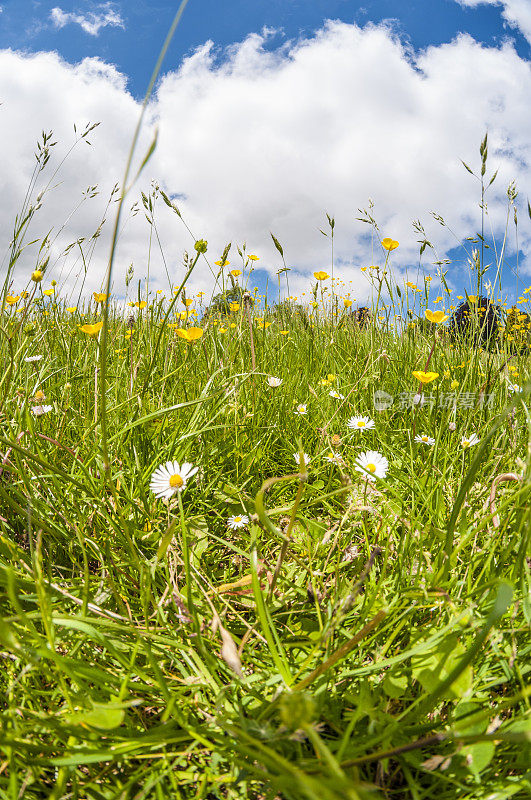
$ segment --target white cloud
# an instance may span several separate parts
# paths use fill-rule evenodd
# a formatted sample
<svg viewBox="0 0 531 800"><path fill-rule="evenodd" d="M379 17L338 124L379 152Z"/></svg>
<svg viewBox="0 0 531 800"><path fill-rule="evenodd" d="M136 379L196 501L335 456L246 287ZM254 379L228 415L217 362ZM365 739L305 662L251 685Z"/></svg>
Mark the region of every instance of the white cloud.
<svg viewBox="0 0 531 800"><path fill-rule="evenodd" d="M125 28L121 15L111 7L112 3L106 3L98 7L98 11L81 14L73 12L66 12L58 7L53 8L50 13L50 18L56 28L60 29L71 23L78 24L87 33L93 36L97 36L102 28L109 27L116 27Z"/></svg>
<svg viewBox="0 0 531 800"><path fill-rule="evenodd" d="M456 0L460 5L470 7L476 7L479 5L499 5L503 6L502 13L503 17L511 27L519 29L524 36L531 43L531 4L530 0Z"/></svg>
<svg viewBox="0 0 531 800"><path fill-rule="evenodd" d="M290 272L290 289L299 291L313 269L329 268L329 242L318 232L325 224L325 211L334 216L336 272L354 283L356 297L363 297L365 278L358 267L382 259L377 249L372 252L367 227L356 220L357 210L373 198L382 233L401 241L392 258L399 266L414 269L418 261L418 238L410 222L421 217L441 257L456 243L452 235L429 218L431 208L441 213L460 240L479 229L479 184L461 167L460 158L476 168L479 142L489 129L489 170L499 166L499 177L490 190L489 212L494 230L502 234L505 223L504 193L511 179L518 179L522 208L531 190L530 105L531 67L508 43L499 49L483 47L466 35L413 57L385 27L364 27L330 21L314 38L287 44L278 51L268 52L260 35L252 35L222 55L208 42L162 79L151 105L140 153L145 152L156 120L160 131L158 148L145 170L143 188L154 178L169 192L185 196L178 204L195 236L207 238L213 262L228 241L240 244L244 241L272 276L281 264L268 233L272 231L283 244ZM50 52L31 56L3 50L0 54L0 143L5 191L0 195L0 254L7 246L9 225L22 200L33 163L34 143L42 129L52 129L64 150L71 138L72 122L102 121L93 138L93 146L75 150L60 172L61 182L41 208L33 237L53 226L56 232L86 186L98 183L103 193L79 209L58 237L56 248L94 231L110 187L120 179L140 106L127 92L125 79L112 67L92 58L72 67ZM149 229L142 213L126 224L115 270L116 289L123 287L123 273L132 260L138 277L146 273ZM162 203L157 212L158 231L173 281L182 273L181 255L194 242L176 217ZM107 240L102 236L90 268L89 288L96 289L105 268ZM155 245L149 270L157 285L165 285L165 268ZM73 264L73 252L64 265L61 259L55 268L62 279L77 272L80 262ZM524 221L519 230L521 248L531 253L531 234ZM202 265L193 282L197 288L207 285L211 273Z"/></svg>

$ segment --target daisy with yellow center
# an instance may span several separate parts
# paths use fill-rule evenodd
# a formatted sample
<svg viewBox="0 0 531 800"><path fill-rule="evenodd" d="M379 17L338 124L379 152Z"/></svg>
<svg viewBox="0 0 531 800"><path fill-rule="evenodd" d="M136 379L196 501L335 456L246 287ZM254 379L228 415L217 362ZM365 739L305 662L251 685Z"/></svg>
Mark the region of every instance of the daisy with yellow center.
<svg viewBox="0 0 531 800"><path fill-rule="evenodd" d="M230 516L227 521L227 525L230 529L235 530L242 528L249 524L249 519L248 515L238 515Z"/></svg>
<svg viewBox="0 0 531 800"><path fill-rule="evenodd" d="M172 462L170 461L161 465L153 472L149 488L155 495L159 499L169 499L175 494L183 491L186 487L187 481L197 473L198 468L185 461L182 466L176 461Z"/></svg>
<svg viewBox="0 0 531 800"><path fill-rule="evenodd" d="M435 443L435 439L426 435L416 435L414 441L418 443L428 444L426 445L433 446Z"/></svg>
<svg viewBox="0 0 531 800"><path fill-rule="evenodd" d="M388 460L383 455L376 451L367 451L360 454L356 460L355 465L355 469L364 475L367 481L371 482L375 482L376 478L385 478L389 467Z"/></svg>
<svg viewBox="0 0 531 800"><path fill-rule="evenodd" d="M347 423L347 427L354 430L364 430L374 428L375 424L373 420L368 417L351 417Z"/></svg>

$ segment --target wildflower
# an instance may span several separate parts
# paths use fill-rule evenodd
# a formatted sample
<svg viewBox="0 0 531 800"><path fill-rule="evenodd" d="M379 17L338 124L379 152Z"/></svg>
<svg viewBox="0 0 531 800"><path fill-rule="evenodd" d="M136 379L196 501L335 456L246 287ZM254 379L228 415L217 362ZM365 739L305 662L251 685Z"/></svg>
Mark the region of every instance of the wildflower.
<svg viewBox="0 0 531 800"><path fill-rule="evenodd" d="M286 335L290 332L289 331L283 330L278 332L281 334L279 335Z"/></svg>
<svg viewBox="0 0 531 800"><path fill-rule="evenodd" d="M341 438L339 435L335 434L333 436L332 434L331 441L332 445L337 446L341 443Z"/></svg>
<svg viewBox="0 0 531 800"><path fill-rule="evenodd" d="M46 399L44 392L41 390L37 390L34 396L34 401L38 403L39 403Z"/></svg>
<svg viewBox="0 0 531 800"><path fill-rule="evenodd" d="M235 515L229 517L227 521L227 525L230 529L235 530L245 527L249 522L249 517L246 515Z"/></svg>
<svg viewBox="0 0 531 800"><path fill-rule="evenodd" d="M465 436L461 438L461 445L463 449L467 449L472 446L478 444L480 440L476 434L471 434L469 437Z"/></svg>
<svg viewBox="0 0 531 800"><path fill-rule="evenodd" d="M24 358L24 361L29 363L38 361L42 359L44 357L41 355L35 355L33 356L29 356Z"/></svg>
<svg viewBox="0 0 531 800"><path fill-rule="evenodd" d="M340 393L335 390L331 390L329 393L329 396L335 399L341 400L345 399L344 395Z"/></svg>
<svg viewBox="0 0 531 800"><path fill-rule="evenodd" d="M415 284L411 282L407 281L406 284L409 288L416 290L417 288L416 284Z"/></svg>
<svg viewBox="0 0 531 800"><path fill-rule="evenodd" d="M197 473L198 468L187 462L184 462L181 467L177 461L172 462L170 461L161 465L153 472L149 488L155 495L158 499L170 499L175 493L183 491L186 487L187 481Z"/></svg>
<svg viewBox="0 0 531 800"><path fill-rule="evenodd" d="M295 414L302 415L306 415L307 413L307 405L305 404L298 404L294 412Z"/></svg>
<svg viewBox="0 0 531 800"><path fill-rule="evenodd" d="M91 336L97 336L99 332L103 326L103 321L92 324L85 324L79 327L81 331Z"/></svg>
<svg viewBox="0 0 531 800"><path fill-rule="evenodd" d="M230 265L230 262L226 261L219 260L213 263L221 267L225 267ZM204 294L203 292L202 294Z"/></svg>
<svg viewBox="0 0 531 800"><path fill-rule="evenodd" d="M367 270L367 267L361 267L361 271L364 272Z"/></svg>
<svg viewBox="0 0 531 800"><path fill-rule="evenodd" d="M242 274L241 270L235 269L234 269L230 271L230 275L231 275L236 278L240 276Z"/></svg>
<svg viewBox="0 0 531 800"><path fill-rule="evenodd" d="M344 465L344 462L340 454L336 452L332 451L330 451L329 455L328 455L324 457L327 462L332 463L338 465Z"/></svg>
<svg viewBox="0 0 531 800"><path fill-rule="evenodd" d="M200 239L195 242L194 247L197 253L206 253L207 249L207 241Z"/></svg>
<svg viewBox="0 0 531 800"><path fill-rule="evenodd" d="M139 308L141 310L147 306L147 302L145 301L134 302L134 306Z"/></svg>
<svg viewBox="0 0 531 800"><path fill-rule="evenodd" d="M318 281L322 281L326 280L329 276L326 272L322 271L316 271L318 272L314 272L314 276Z"/></svg>
<svg viewBox="0 0 531 800"><path fill-rule="evenodd" d="M382 247L388 251L391 251L395 249L399 246L399 242L388 237L387 237L382 240Z"/></svg>
<svg viewBox="0 0 531 800"><path fill-rule="evenodd" d="M248 259L252 261L256 261L259 260L259 257L253 254L249 254L251 255L248 255Z"/></svg>
<svg viewBox="0 0 531 800"><path fill-rule="evenodd" d="M413 371L412 373L414 377L418 380L423 384L429 383L439 377L439 374L435 372Z"/></svg>
<svg viewBox="0 0 531 800"><path fill-rule="evenodd" d="M367 451L360 454L356 460L355 470L365 475L366 480L374 483L376 478L385 478L389 467L388 460L381 454L376 451Z"/></svg>
<svg viewBox="0 0 531 800"><path fill-rule="evenodd" d="M199 339L203 336L203 329L198 327L191 327L187 329L179 328L175 328L175 333L189 343Z"/></svg>
<svg viewBox="0 0 531 800"><path fill-rule="evenodd" d="M443 310L440 310L433 312L429 309L425 309L425 314L426 318L431 322L438 324L447 320L449 316L445 314Z"/></svg>
<svg viewBox="0 0 531 800"><path fill-rule="evenodd" d="M75 306L71 307L67 307L67 311L72 314L77 310L77 307Z"/></svg>
<svg viewBox="0 0 531 800"><path fill-rule="evenodd" d="M236 302L231 302L230 305L230 311L233 313L238 312L240 308L240 304Z"/></svg>
<svg viewBox="0 0 531 800"><path fill-rule="evenodd" d="M295 460L298 466L302 466L307 467L311 461L311 457L306 453L302 453L302 454L297 452L293 454ZM301 463L302 460L302 465Z"/></svg>
<svg viewBox="0 0 531 800"><path fill-rule="evenodd" d="M456 430L456 423L452 421L451 423L450 421L448 426L450 431L452 431L452 432Z"/></svg>
<svg viewBox="0 0 531 800"><path fill-rule="evenodd" d="M6 297L6 301L7 305L11 306L16 304L20 298L20 295L13 296L11 295L7 295Z"/></svg>
<svg viewBox="0 0 531 800"><path fill-rule="evenodd" d="M31 280L36 283L42 281L44 272L40 270L36 270L34 271L33 271L31 276Z"/></svg>
<svg viewBox="0 0 531 800"><path fill-rule="evenodd" d="M477 296L473 296L469 295L468 297L468 301L474 304L478 303L477 302Z"/></svg>
<svg viewBox="0 0 531 800"><path fill-rule="evenodd" d="M508 382L507 387L510 393L519 393L523 391L522 387L516 384L512 384L511 382ZM514 371L513 374L515 374Z"/></svg>
<svg viewBox="0 0 531 800"><path fill-rule="evenodd" d="M31 412L36 416L40 416L46 413L49 413L53 408L53 406L49 405L38 405L31 408Z"/></svg>
<svg viewBox="0 0 531 800"><path fill-rule="evenodd" d="M277 377L271 376L267 378L267 380L268 385L272 388L276 388L280 386L282 384L283 380Z"/></svg>
<svg viewBox="0 0 531 800"><path fill-rule="evenodd" d="M373 428L375 425L374 421L367 417L351 417L347 423L347 427L356 430L361 430Z"/></svg>
<svg viewBox="0 0 531 800"><path fill-rule="evenodd" d="M50 288L50 289L43 290L43 294L46 296L52 296L54 292L54 288Z"/></svg>
<svg viewBox="0 0 531 800"><path fill-rule="evenodd" d="M344 307L346 308L350 308L352 305L353 301L345 298L343 299Z"/></svg>
<svg viewBox="0 0 531 800"><path fill-rule="evenodd" d="M432 446L435 444L435 439L426 435L416 435L414 441L418 443L423 443Z"/></svg>

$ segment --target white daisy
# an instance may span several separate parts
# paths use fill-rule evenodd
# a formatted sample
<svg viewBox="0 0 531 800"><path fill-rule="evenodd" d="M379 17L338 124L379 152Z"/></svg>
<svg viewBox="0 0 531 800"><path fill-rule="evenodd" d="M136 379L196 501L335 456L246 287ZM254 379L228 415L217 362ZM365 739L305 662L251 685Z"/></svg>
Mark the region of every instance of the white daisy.
<svg viewBox="0 0 531 800"><path fill-rule="evenodd" d="M356 464L355 469L364 475L369 482L374 482L376 478L385 478L389 466L387 458L375 451L367 451L360 454L356 460Z"/></svg>
<svg viewBox="0 0 531 800"><path fill-rule="evenodd" d="M230 529L235 530L245 527L249 522L249 517L246 515L235 515L229 517L227 521L227 525Z"/></svg>
<svg viewBox="0 0 531 800"><path fill-rule="evenodd" d="M476 434L471 434L470 436L466 436L462 437L461 441L461 445L463 449L467 449L472 446L478 444L480 441Z"/></svg>
<svg viewBox="0 0 531 800"><path fill-rule="evenodd" d="M340 400L344 400L345 399L344 395L343 395L335 390L331 390L329 393L329 396L336 399Z"/></svg>
<svg viewBox="0 0 531 800"><path fill-rule="evenodd" d="M432 446L435 444L435 439L424 434L425 435L416 435L414 441L418 443L423 443Z"/></svg>
<svg viewBox="0 0 531 800"><path fill-rule="evenodd" d="M308 466L311 461L311 457L306 453L303 453L302 456L303 466ZM293 456L298 466L301 466L301 454L299 453L294 453Z"/></svg>
<svg viewBox="0 0 531 800"><path fill-rule="evenodd" d="M522 387L516 384L512 384L511 382L508 382L507 387L510 393L519 393L523 391Z"/></svg>
<svg viewBox="0 0 531 800"><path fill-rule="evenodd" d="M44 414L48 413L53 410L53 406L49 405L36 405L31 408L31 412L36 416L40 416Z"/></svg>
<svg viewBox="0 0 531 800"><path fill-rule="evenodd" d="M302 415L306 415L307 413L307 405L305 404L298 404L294 412L295 414Z"/></svg>
<svg viewBox="0 0 531 800"><path fill-rule="evenodd" d="M329 454L328 455L324 457L327 462L332 463L338 465L344 465L344 462L340 454L336 452L332 451L331 450Z"/></svg>
<svg viewBox="0 0 531 800"><path fill-rule="evenodd" d="M276 388L278 387L282 384L283 380L277 377L271 376L267 378L267 382L270 388Z"/></svg>
<svg viewBox="0 0 531 800"><path fill-rule="evenodd" d="M351 417L347 423L347 427L356 430L363 430L373 428L375 425L374 421L367 417Z"/></svg>
<svg viewBox="0 0 531 800"><path fill-rule="evenodd" d="M43 357L42 355L35 355L33 356L29 356L24 358L24 361L29 363L32 362L40 361Z"/></svg>
<svg viewBox="0 0 531 800"><path fill-rule="evenodd" d="M183 491L186 487L187 481L197 473L198 468L187 462L183 463L181 467L177 461L171 462L170 461L159 466L152 475L149 489L159 498L170 499L175 493Z"/></svg>

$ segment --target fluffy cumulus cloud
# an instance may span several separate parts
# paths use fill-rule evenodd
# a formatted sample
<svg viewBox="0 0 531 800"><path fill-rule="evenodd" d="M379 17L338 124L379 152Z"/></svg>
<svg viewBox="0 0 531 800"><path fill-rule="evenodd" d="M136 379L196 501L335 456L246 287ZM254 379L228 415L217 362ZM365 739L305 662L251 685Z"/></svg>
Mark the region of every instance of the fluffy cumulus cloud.
<svg viewBox="0 0 531 800"><path fill-rule="evenodd" d="M111 3L106 3L99 6L95 11L84 14L73 12L66 12L59 7L54 7L50 13L50 18L54 26L59 29L64 27L69 24L77 24L87 33L93 36L97 36L102 28L109 27L117 27L124 28L124 23L120 14L113 8Z"/></svg>
<svg viewBox="0 0 531 800"><path fill-rule="evenodd" d="M272 231L284 246L292 291L301 289L314 269L329 268L330 242L319 232L326 229L326 211L336 219L334 246L336 272L352 283L353 294L363 300L365 280L359 266L381 262L383 251L369 238L370 228L356 219L371 197L381 233L401 241L392 258L398 268L416 269L419 237L410 223L422 218L440 259L459 240L476 232L479 223L478 182L463 169L460 158L477 169L479 142L489 130L489 165L500 170L490 191L489 214L493 230L502 235L506 221L505 192L510 180L517 179L523 207L531 189L529 129L531 125L531 69L508 42L499 49L483 47L466 35L418 54L408 52L387 26L365 27L330 21L312 38L286 43L276 51L264 47L264 35L252 35L221 54L209 41L161 80L151 104L139 154L146 151L155 126L159 129L158 145L138 187L148 191L151 178L176 199L192 237L177 216L160 203L156 212L157 230L152 231L143 214L128 215L134 192L128 199L115 273L116 290L122 290L124 269L133 261L136 277L145 275L151 231L150 276L159 286L167 285L166 269L174 283L182 273L182 251L193 246L193 236L207 238L213 262L228 241L246 245L272 277L281 264L268 233ZM50 167L57 163L72 137L72 122L81 130L89 120L103 123L91 136L92 148L80 143L65 162L35 219L34 236L53 228L53 265L69 287L83 270L78 246L66 258L58 257L68 242L91 235L104 212L107 195L120 178L140 106L127 92L126 80L112 67L91 59L73 67L49 52L32 56L6 51L0 54L0 146L4 155L4 192L0 197L0 249L7 247L9 224L23 197L33 165L34 143L42 129L53 129L57 141ZM105 268L112 205L89 268L89 288L96 288ZM210 268L203 261L193 281L196 288L212 287ZM75 209L83 189L97 184L101 193ZM529 226L519 233L523 252L531 249ZM433 208L447 220L448 228L440 227L428 214Z"/></svg>
<svg viewBox="0 0 531 800"><path fill-rule="evenodd" d="M482 5L493 5L502 6L502 16L511 27L519 29L531 44L531 5L530 0L456 0L461 6L475 7Z"/></svg>

